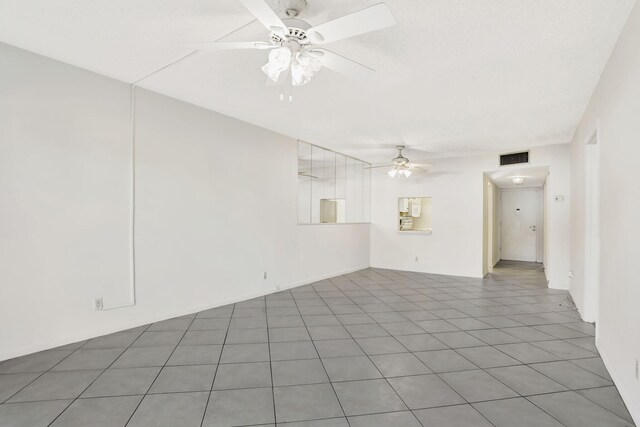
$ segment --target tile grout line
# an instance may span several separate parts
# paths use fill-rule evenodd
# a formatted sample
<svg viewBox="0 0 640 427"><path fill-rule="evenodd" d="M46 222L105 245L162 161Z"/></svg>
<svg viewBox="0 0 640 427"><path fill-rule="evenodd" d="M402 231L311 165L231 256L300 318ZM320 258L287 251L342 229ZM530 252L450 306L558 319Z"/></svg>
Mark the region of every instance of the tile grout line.
<svg viewBox="0 0 640 427"><path fill-rule="evenodd" d="M163 365L159 370L154 379L150 384L146 391L132 412L124 426L128 425L146 397L156 381L166 366L167 363L171 358L180 343L186 334L189 328L193 323L196 318L195 314L189 325L180 338L166 360ZM145 332L149 331L148 330L153 324L151 324Z"/></svg>
<svg viewBox="0 0 640 427"><path fill-rule="evenodd" d="M492 289L486 292L496 293L497 295L483 295L479 292L473 292L475 286L477 291L477 282L470 281L466 284L461 281L450 282L458 284L450 285L448 281L440 282L434 281L430 282L413 280L411 274L397 275L400 276L389 280L384 280L376 277L375 274L378 274L372 269L366 269L364 274L356 274L352 273L348 275L341 276L344 280L333 281L330 279L326 279L328 283L343 296L330 296L329 292L337 292L329 290L323 291L318 291L313 288L313 284L309 285L313 291L311 292L302 292L299 294L314 294L319 298L299 298L300 301L307 299L318 299L322 301L322 305L305 305L299 306L298 301L295 297L296 293L290 290L285 291L292 300L303 323L313 345L317 356L320 361L332 387L334 383L340 383L340 381L334 382L329 377L323 362L316 347L315 342L310 335L308 322L307 318L315 316L324 316L324 314L316 314L313 309L308 309L309 314L303 315L299 307L306 307L321 306L326 308L341 326L362 351L362 348L347 327L358 324L345 323L339 316L342 314L356 314L341 310L335 311L337 307L345 305L353 306L358 308L362 314L366 315L368 319L372 321L371 323L364 323L364 325L375 325L382 328L387 333L386 337L390 337L398 341L398 336L424 335L423 333L407 334L403 335L390 333L382 324L391 323L404 322L404 320L395 322L391 321L385 321L381 324L377 317L372 317L372 313L375 316L378 312L364 310L362 306L369 304L380 304L386 306L390 309L388 313L395 313L405 318L407 322L417 326L424 331L424 334L437 339L433 333L430 333L422 328L413 320L404 315L413 311L426 311L428 312L440 310L456 310L466 315L463 317L441 317L437 314L433 314L437 319L449 323L449 320L458 319L473 319L481 321L482 317L501 317L513 321L509 316L532 316L532 320L538 315L547 314L552 315L565 316L567 320L557 318L553 322L553 316L546 317L540 316L540 320L546 323L531 323L523 324L519 327L526 327L538 330L537 326L556 326L574 330L583 337L567 338L559 338L551 334L551 339L532 341L522 340L514 336L514 339L519 339L519 343L526 343L531 345L553 355L558 358L557 362L568 362L574 366L608 382L611 382L599 374L584 368L574 362L579 360L596 359L600 358L599 354L591 352L588 348L576 345L568 341L570 339L577 339L581 338L588 339L593 339L593 335L583 332L587 330L583 328L581 330L577 328L581 323L579 319L574 319L568 315L576 310L569 309L559 310L552 310L549 306L557 303L551 302L546 303L547 307L544 307L544 301L545 297L550 297L550 301L557 298L554 297L559 294L553 293L535 292L539 290L531 285L518 286L508 283L510 280L506 280L502 283L490 285ZM457 304L451 305L446 303L449 301L472 301L474 300L479 301L490 299L497 299L493 305L486 307L503 307L521 311L521 314L499 314L505 310L492 311L493 315L485 314L474 316L467 314L461 309L472 308L468 306L461 306ZM541 347L536 344L545 341L561 341L569 345L573 348L580 349L593 353L593 355L570 359L560 356ZM478 330L494 330L508 333L502 330L510 328L499 328L489 324L490 328L474 329L464 329L456 327L459 330L455 332L463 332L473 336L485 345L477 345L466 347L460 347L452 348L444 342L443 345L448 349L453 351L461 357L467 359L457 351L466 348L490 347L495 349L509 357L514 357L505 353L495 346L502 344L491 344L469 333ZM267 342L269 353L270 371L272 384L271 384L274 406L274 419L275 417L275 392L274 394L275 385L273 381L273 364L271 358L271 340L269 335L270 329L284 329L282 328L271 328L269 317L281 317L289 314L284 314L277 316L269 316L269 310L267 298L272 295L278 295L277 293L262 297L265 309L265 315L267 338ZM598 386L579 389L574 389L567 387L567 390L535 394L526 396L514 391L517 396L501 399L493 399L484 402L504 400L516 398L523 398L538 408L529 398L535 396L544 395L548 395L556 393L565 393L569 392L574 393L581 390L602 389L610 387L615 387L615 384ZM206 405L201 424L203 423L206 412L213 389L213 385L221 360L223 351L226 344L227 336L229 335L231 318L229 318L224 340L220 350L220 353L214 374L214 378ZM81 349L87 344L88 340L79 347L73 350L70 354L66 356L47 371L41 373L33 380L9 397L9 399L14 396L46 373L50 371L71 356ZM105 369L99 374L79 396L72 400L71 404L66 407L51 423L55 422L58 417L67 410L70 405L78 399L82 399L80 396L111 367L126 350L131 347L132 343ZM510 304L508 298L512 298L517 299L517 296L505 296L511 292L517 292L517 288L523 289L526 294L522 295L521 298L530 297L532 302L522 301L516 304ZM156 381L159 375L166 366L168 361L177 349L178 346L184 337L189 328L197 318L197 313L191 319L190 325L183 334L180 340L173 349L166 362L161 368L153 383ZM525 366L535 370L535 372L557 383L557 381L541 372L537 371L528 364L521 361L515 358L519 365L504 365L507 366ZM510 387L489 372L488 369L498 368L501 366L493 366L486 368L476 367L510 389ZM616 417L621 417L601 405L578 393L576 393L580 396L596 405ZM427 308L417 304L424 303L426 306L431 300L434 304L439 304L449 308ZM429 295L437 295L440 293L449 295L452 299L433 299ZM418 309L412 310L409 308L398 308L400 304L406 303L417 305ZM341 298L352 302L350 303L338 303L330 300L334 298L338 299ZM337 399L348 422L348 418L336 393L335 389L333 389ZM405 348L407 354L411 354L416 357L413 351L409 350L400 341L400 345ZM379 302L363 302L362 298L373 298ZM170 394L168 393L149 393L150 387L144 395L142 401L144 397L150 394ZM375 365L371 359L370 355L363 351L368 360ZM510 289L501 290L497 287L507 285ZM462 399L475 409L474 404L479 402L470 403L464 398ZM540 408L538 409L555 419L552 415ZM473 298L465 298L465 294L472 294ZM345 286L351 286L352 284L355 288L342 289ZM576 324L575 328L566 326L566 324ZM389 386L393 389L388 380L387 377L383 376ZM261 328L239 328L239 330L250 329L263 329ZM527 305L535 309L533 310L525 310ZM434 373L439 378L444 372ZM424 293L425 290L433 289L434 292ZM140 335L141 335L150 328L149 324ZM402 397L398 396L405 406L408 408ZM288 307L285 305L281 306L275 306L271 308L277 308ZM485 306L475 305L473 307L481 308ZM320 324L315 326L332 326L330 325L324 325ZM193 365L175 365L178 366L195 366ZM459 371L448 371L451 372L464 372L465 370ZM232 316L236 306L235 303L232 312ZM422 297L429 299L430 301L423 300ZM528 320L524 317L518 320ZM402 377L409 377L412 375L399 376ZM421 364L426 365L420 358ZM480 286L484 286L482 282L479 282ZM362 292L362 295L357 295L358 292ZM540 330L541 333L547 333L543 330ZM51 399L54 400L67 400L65 399ZM287 359L290 360L302 360L300 359ZM396 296L398 300L392 300ZM4 362L0 362L0 366L4 364ZM386 354L397 354L395 353L383 353ZM283 301L289 299L284 297ZM295 315L290 315L293 317L299 317ZM427 351L438 351L433 349ZM101 397L111 397L109 396L98 396ZM445 293L445 289L450 291ZM396 293L396 291L401 291L401 293ZM282 313L287 313L284 309ZM548 363L543 361L538 363ZM399 411L389 411L390 413ZM363 381L361 380L351 380L354 381ZM246 387L250 389L255 387ZM445 407L452 405L443 405ZM345 382L352 382L350 381L342 381ZM501 299L505 301L498 301ZM503 294L503 296L498 295Z"/></svg>
<svg viewBox="0 0 640 427"><path fill-rule="evenodd" d="M273 374L273 366L271 352L271 340L269 332L269 320L267 303L266 296L262 298L264 298L265 310L265 316L267 340L267 344L269 360L270 375L271 381L272 402L273 406L273 415L274 425L277 425L277 417L275 397L275 392Z"/></svg>
<svg viewBox="0 0 640 427"><path fill-rule="evenodd" d="M341 401L338 396L334 386L323 362L316 345L312 337L305 320L295 298L294 299L294 303L302 319L303 324L312 344L325 373L335 397L340 407L348 426L352 426L348 418ZM311 287L317 292L313 286L311 283Z"/></svg>
<svg viewBox="0 0 640 427"><path fill-rule="evenodd" d="M510 390L517 394L519 397L513 397L501 399L494 399L485 401L475 402L471 402L467 401L464 397L460 396L462 398L470 405L481 415L486 419L479 411L475 408L474 403L489 402L499 400L505 400L517 398L523 398L535 406L555 420L564 425L552 415L550 414L542 408L541 408L529 399L527 397L533 396L544 395L558 393L572 392L575 393L575 390L582 390L580 389L572 389L565 386L559 383L553 379L529 366L529 364L525 363L520 360L516 359L521 364L515 365L507 365L503 367L516 366L525 366L529 367L547 378L555 383L559 384L568 389L563 391L557 392L541 393L533 395L523 395L516 391L511 389L508 385L503 382L498 378L494 376L484 368L478 367L478 368L498 381ZM513 357L499 350L493 345L489 344L485 342L486 345L494 348L502 353L508 355L506 356ZM464 358L464 356L458 353L456 348L449 348L454 351L454 352ZM600 405L599 406L611 413L615 416L619 417L619 416L610 411L606 408L605 408ZM441 377L440 373L436 373L437 376L448 385L445 380ZM566 361L570 363L572 360L560 358L562 359L557 361ZM560 340L564 342L564 339L554 337L554 341L556 340ZM527 341L522 341L530 344L540 348L531 342ZM522 326L531 327L536 325L524 325ZM557 357L561 357L557 355L550 352L548 352ZM477 348L475 347L459 347L462 348ZM599 357L599 354L594 354L594 357ZM555 325L557 324L562 325L561 323L550 323ZM464 370L460 371L450 371L453 372L464 372ZM592 358L590 357L585 357L583 359ZM474 319L476 318L472 316L468 316ZM491 328L494 329L503 330L498 328ZM540 350L548 351L542 348ZM549 363L547 362L538 362L541 363ZM604 387L611 387L610 386L601 386ZM595 374L594 375L601 377L599 375ZM412 355L413 353L411 350L410 352ZM497 367L487 368L490 369ZM448 320L440 318L442 320ZM575 365L582 369L584 369L576 365ZM571 359L574 360L579 360L577 359ZM599 387L593 387L596 388L601 388ZM488 422L492 423L487 419ZM469 332L465 330L464 332ZM590 387L586 389L591 389ZM581 348L576 346L574 347ZM475 363L471 362L472 363L475 365ZM598 404L595 401L594 403ZM591 399L586 398L589 400ZM536 329L538 328L533 328ZM545 331L540 331L543 332ZM605 379L607 378L602 378Z"/></svg>
<svg viewBox="0 0 640 427"><path fill-rule="evenodd" d="M77 348L72 350L70 354L66 356L58 362L45 371L41 372L22 372L25 373L35 373L39 374L38 376L10 396L2 402L0 404L10 403L8 401L45 374L51 371L56 366L61 363L82 348L82 347L91 340L86 340L86 342L81 345ZM6 361L5 359L0 365L1 367ZM55 348L47 350L43 350L46 351L55 350ZM0 376L3 375L5 374L0 374Z"/></svg>
<svg viewBox="0 0 640 427"><path fill-rule="evenodd" d="M218 371L221 362L224 349L229 332L231 328L231 323L236 306L234 302L231 312L224 339L220 349L220 353L214 374L214 376L204 408L202 419L200 423L201 427L203 426L207 411L210 401ZM218 308L214 307L213 309ZM197 313L196 316L197 319Z"/></svg>
<svg viewBox="0 0 640 427"><path fill-rule="evenodd" d="M72 399L71 403L65 407L65 409L58 414L47 426L51 426L61 415L65 413L76 400L78 400L81 395L107 371L118 359L120 357L132 346L134 342L147 331L151 324L149 324L138 336L135 340L134 340L125 348L123 350L118 357L117 357L104 369L102 371L82 392L80 392L76 398ZM84 347L89 341L86 342L75 351L78 351ZM50 369L50 370L54 368L57 364Z"/></svg>
<svg viewBox="0 0 640 427"><path fill-rule="evenodd" d="M366 353L360 344L353 336L351 332L343 325L342 326L360 349L374 367L382 377L386 383L400 400L407 409L418 423L422 424L417 418L409 406L399 394L384 375L380 372L376 364L371 359L370 355ZM408 351L409 351L404 345L390 335L390 336ZM347 296L356 306L360 307L353 299ZM384 329L374 318L373 320L377 322L375 324ZM420 363L426 366L420 359ZM351 281L356 285L356 282ZM427 367L430 371L432 370ZM332 309L329 307L330 311Z"/></svg>

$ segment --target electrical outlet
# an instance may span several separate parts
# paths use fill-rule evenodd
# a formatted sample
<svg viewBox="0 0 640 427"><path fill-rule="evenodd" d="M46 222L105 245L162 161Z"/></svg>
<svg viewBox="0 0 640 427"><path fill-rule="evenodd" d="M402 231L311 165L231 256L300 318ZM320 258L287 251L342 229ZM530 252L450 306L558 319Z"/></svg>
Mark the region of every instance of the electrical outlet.
<svg viewBox="0 0 640 427"><path fill-rule="evenodd" d="M419 261L419 257L417 255L415 258L416 263L417 262Z"/></svg>
<svg viewBox="0 0 640 427"><path fill-rule="evenodd" d="M93 301L93 309L97 311L103 309L103 300L100 296L100 298L95 298Z"/></svg>
<svg viewBox="0 0 640 427"><path fill-rule="evenodd" d="M574 276L573 273L573 272L574 271L569 271L568 276L571 280Z"/></svg>
<svg viewBox="0 0 640 427"><path fill-rule="evenodd" d="M265 281L267 278L267 271L264 271L263 278Z"/></svg>
<svg viewBox="0 0 640 427"><path fill-rule="evenodd" d="M636 359L635 364L635 376L636 380L640 380L640 366L639 361L640 360Z"/></svg>

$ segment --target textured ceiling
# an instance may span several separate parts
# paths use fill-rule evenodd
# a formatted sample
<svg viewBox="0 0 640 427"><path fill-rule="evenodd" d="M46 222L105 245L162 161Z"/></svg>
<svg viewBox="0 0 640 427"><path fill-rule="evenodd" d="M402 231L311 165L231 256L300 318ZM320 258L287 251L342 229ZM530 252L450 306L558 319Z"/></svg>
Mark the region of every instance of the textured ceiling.
<svg viewBox="0 0 640 427"><path fill-rule="evenodd" d="M386 161L395 155L394 145L402 143L410 147L406 153L416 163L433 158L518 149L569 141L635 0L388 0L388 4L397 20L397 26L325 46L330 50L376 69L375 75L368 80L351 80L330 70L322 70L308 85L293 90L293 103L279 101L281 87L267 87L260 66L266 62L266 51L235 51L199 52L141 82L141 86L269 129L374 162ZM131 83L192 52L182 42L215 40L244 25L223 40L267 40L268 33L236 0L0 0L0 41ZM373 4L379 0L309 0L309 8L299 17L314 25ZM278 0L268 1L282 15Z"/></svg>

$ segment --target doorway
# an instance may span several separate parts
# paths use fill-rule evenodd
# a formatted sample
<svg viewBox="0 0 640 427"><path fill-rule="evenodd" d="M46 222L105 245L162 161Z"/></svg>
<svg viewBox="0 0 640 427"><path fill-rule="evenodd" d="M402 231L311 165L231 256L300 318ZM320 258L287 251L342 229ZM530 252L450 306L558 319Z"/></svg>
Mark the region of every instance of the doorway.
<svg viewBox="0 0 640 427"><path fill-rule="evenodd" d="M501 244L502 252L502 259L514 261L542 262L542 241L541 237L542 223L541 188L527 188L523 189L503 189L501 193L502 205L502 234Z"/></svg>
<svg viewBox="0 0 640 427"><path fill-rule="evenodd" d="M484 221L483 238L483 275L491 273L495 265L502 260L536 263L544 270L545 265L545 248L548 235L546 228L547 202L548 196L546 192L550 169L546 166L517 166L513 165L484 173L483 216Z"/></svg>

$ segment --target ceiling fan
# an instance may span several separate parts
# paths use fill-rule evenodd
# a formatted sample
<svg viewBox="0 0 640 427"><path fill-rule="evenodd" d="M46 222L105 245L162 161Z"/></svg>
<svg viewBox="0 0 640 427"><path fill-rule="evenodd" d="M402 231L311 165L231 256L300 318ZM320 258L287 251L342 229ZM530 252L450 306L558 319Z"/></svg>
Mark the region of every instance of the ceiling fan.
<svg viewBox="0 0 640 427"><path fill-rule="evenodd" d="M402 152L406 147L403 145L399 145L395 147L398 151L398 155L394 158L393 158L389 164L373 166L369 167L369 169L378 168L389 167L393 167L388 171L388 175L393 178L397 175L402 175L408 178L412 175L412 169L420 170L425 172L429 171L424 168L432 166L431 164L422 164L419 166L413 163L411 163L407 157L403 156Z"/></svg>
<svg viewBox="0 0 640 427"><path fill-rule="evenodd" d="M380 3L316 26L312 26L306 22L297 18L307 5L306 0L283 0L287 17L281 20L264 0L239 0L270 32L268 41L218 42L188 43L199 50L251 49L270 50L267 63L261 69L273 83L280 84L286 82L286 76L291 75L291 82L294 87L306 84L323 66L348 76L357 77L374 71L370 68L318 46L385 28L395 24L395 20L386 4Z"/></svg>

